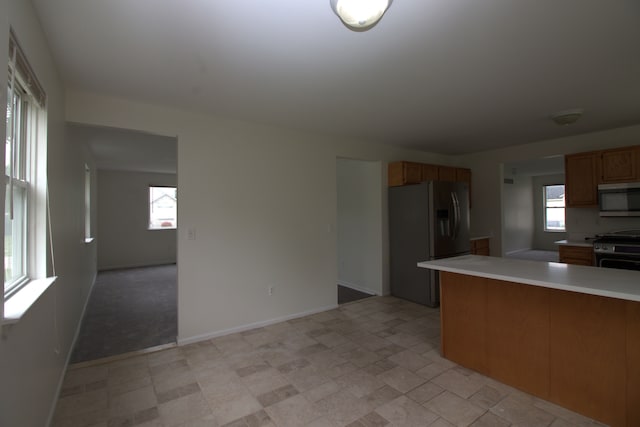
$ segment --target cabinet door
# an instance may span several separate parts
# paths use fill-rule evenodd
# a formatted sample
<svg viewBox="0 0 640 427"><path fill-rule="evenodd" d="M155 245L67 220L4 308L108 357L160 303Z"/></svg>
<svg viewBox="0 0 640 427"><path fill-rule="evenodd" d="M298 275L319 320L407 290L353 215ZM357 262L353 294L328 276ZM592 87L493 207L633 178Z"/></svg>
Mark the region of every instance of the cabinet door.
<svg viewBox="0 0 640 427"><path fill-rule="evenodd" d="M438 180L438 166L436 165L426 164L422 164L422 181L427 181Z"/></svg>
<svg viewBox="0 0 640 427"><path fill-rule="evenodd" d="M599 152L591 152L569 155L565 156L565 195L567 207L574 207L597 206L598 202L597 198L598 168Z"/></svg>
<svg viewBox="0 0 640 427"><path fill-rule="evenodd" d="M439 166L438 169L438 179L441 181L451 181L455 182L456 180L456 168L452 167L444 166Z"/></svg>
<svg viewBox="0 0 640 427"><path fill-rule="evenodd" d="M602 183L629 182L635 181L638 177L637 170L637 157L638 147L629 147L625 148L603 151L601 155L602 175L601 177Z"/></svg>
<svg viewBox="0 0 640 427"><path fill-rule="evenodd" d="M479 255L490 256L490 244L488 238L481 239L471 240L471 253L475 255Z"/></svg>
<svg viewBox="0 0 640 427"><path fill-rule="evenodd" d="M594 266L593 254L593 250L591 247L573 246L559 246L559 261L562 263L579 265Z"/></svg>
<svg viewBox="0 0 640 427"><path fill-rule="evenodd" d="M400 161L398 162L393 162L388 164L388 186L398 186L410 184L416 184L422 182L422 166L420 163Z"/></svg>

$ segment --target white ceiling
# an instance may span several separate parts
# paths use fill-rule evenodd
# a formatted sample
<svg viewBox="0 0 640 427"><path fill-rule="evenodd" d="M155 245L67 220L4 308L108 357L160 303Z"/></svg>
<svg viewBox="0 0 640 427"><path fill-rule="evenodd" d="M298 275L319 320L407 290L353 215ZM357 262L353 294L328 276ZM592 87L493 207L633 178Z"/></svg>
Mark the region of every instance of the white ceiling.
<svg viewBox="0 0 640 427"><path fill-rule="evenodd" d="M33 0L64 80L69 88L106 94L316 132L352 137L449 154L473 152L550 138L640 123L640 0L396 0L376 28L359 34L346 29L332 12L328 0L120 0L98 1L74 0ZM561 128L547 118L555 111L582 107L586 114L575 124Z"/></svg>
<svg viewBox="0 0 640 427"><path fill-rule="evenodd" d="M72 140L86 145L93 155L96 168L102 170L134 171L138 172L167 173L175 174L177 170L177 138L153 135L146 133L120 129L74 124L70 124L68 130Z"/></svg>

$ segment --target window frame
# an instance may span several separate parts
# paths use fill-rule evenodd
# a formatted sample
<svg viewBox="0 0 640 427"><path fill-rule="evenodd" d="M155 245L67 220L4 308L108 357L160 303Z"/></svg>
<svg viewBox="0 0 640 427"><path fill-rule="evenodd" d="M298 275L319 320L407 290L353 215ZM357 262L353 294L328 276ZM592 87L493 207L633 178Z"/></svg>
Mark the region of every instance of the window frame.
<svg viewBox="0 0 640 427"><path fill-rule="evenodd" d="M547 195L547 188L550 187L562 186L566 193L566 188L565 184L561 183L554 184L546 184L542 185L542 193L543 215L543 228L545 232L554 233L562 233L566 232L566 196L563 200L563 206L548 206L547 204L548 200ZM548 209L562 209L564 214L563 216L565 220L564 223L564 227L560 228L552 228L548 227Z"/></svg>
<svg viewBox="0 0 640 427"><path fill-rule="evenodd" d="M178 191L177 186L173 185L153 185L149 184L147 195L148 193L147 222L147 230L151 231L172 230L176 230L178 223ZM175 192L175 214L174 218L175 224L172 226L164 226L166 227L159 226L155 227L151 225L152 219L152 206L154 202L152 199L152 192L154 188L172 188Z"/></svg>

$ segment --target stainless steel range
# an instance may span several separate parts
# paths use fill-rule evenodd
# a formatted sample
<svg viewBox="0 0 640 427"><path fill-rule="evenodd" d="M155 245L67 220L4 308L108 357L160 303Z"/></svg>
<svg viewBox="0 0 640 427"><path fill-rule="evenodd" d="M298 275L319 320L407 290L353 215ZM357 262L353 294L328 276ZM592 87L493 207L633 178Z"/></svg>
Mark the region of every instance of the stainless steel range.
<svg viewBox="0 0 640 427"><path fill-rule="evenodd" d="M597 237L594 241L594 250L596 265L602 267L614 268L640 271L640 230L624 230L596 236Z"/></svg>

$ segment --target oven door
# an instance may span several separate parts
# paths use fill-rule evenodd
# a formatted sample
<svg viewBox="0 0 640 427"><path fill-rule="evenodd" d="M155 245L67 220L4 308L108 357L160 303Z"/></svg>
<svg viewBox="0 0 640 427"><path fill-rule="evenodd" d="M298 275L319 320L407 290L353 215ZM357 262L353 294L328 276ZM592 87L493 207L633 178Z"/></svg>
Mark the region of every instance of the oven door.
<svg viewBox="0 0 640 427"><path fill-rule="evenodd" d="M636 257L627 255L609 254L595 253L596 264L598 267L613 268L631 270L640 271L640 257Z"/></svg>

